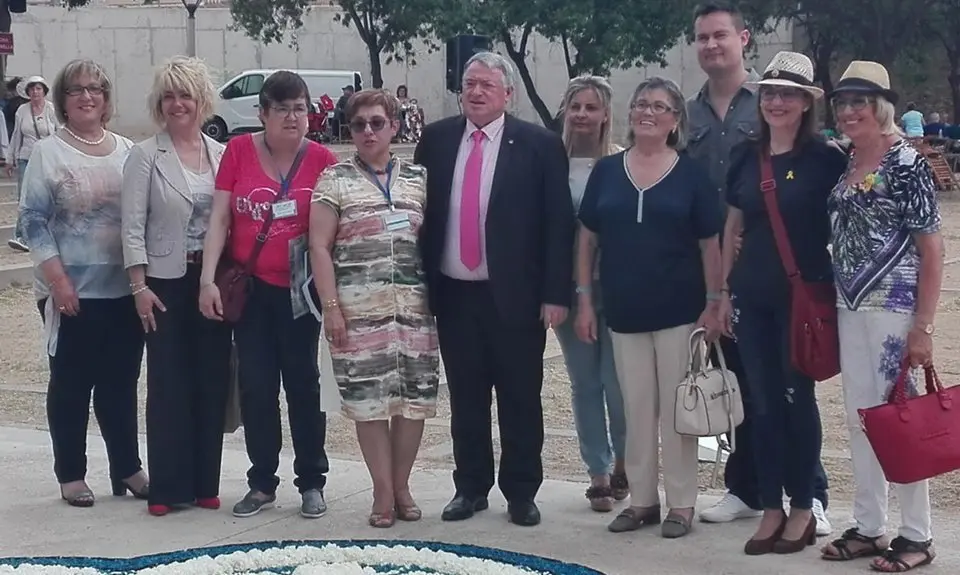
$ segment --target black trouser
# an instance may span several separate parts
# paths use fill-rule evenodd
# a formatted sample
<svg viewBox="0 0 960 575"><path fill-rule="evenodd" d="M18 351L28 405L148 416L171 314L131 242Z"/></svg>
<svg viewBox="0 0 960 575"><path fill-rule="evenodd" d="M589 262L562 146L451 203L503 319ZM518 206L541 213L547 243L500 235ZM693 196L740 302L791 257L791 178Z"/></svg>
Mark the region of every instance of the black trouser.
<svg viewBox="0 0 960 575"><path fill-rule="evenodd" d="M469 497L486 496L494 484L494 467L491 428L492 391L496 390L501 447L498 484L507 501L533 500L543 481L542 454L544 436L541 394L546 333L541 324L520 328L503 321L496 307L487 282L467 282L444 278L440 289L437 322L440 347L447 375L451 404L451 430L456 468L453 475L457 493Z"/></svg>
<svg viewBox="0 0 960 575"><path fill-rule="evenodd" d="M814 381L793 368L790 358L789 307L755 305L738 300L739 316L736 331L744 365L750 382L753 454L761 504L766 509L781 509L784 490L791 498L791 508L810 509L815 495L815 483L819 468L822 434Z"/></svg>
<svg viewBox="0 0 960 575"><path fill-rule="evenodd" d="M723 336L720 341L728 369L735 373L740 384L742 398L744 403L745 415L743 423L736 428L736 450L728 456L724 471L724 479L727 490L753 509L762 509L760 490L757 475L757 467L753 442L754 435L751 412L754 408L754 399L751 392L752 383L744 369L738 342ZM825 509L828 505L828 481L822 464L818 463L814 482L815 498L821 501ZM712 354L712 361L716 362L715 354Z"/></svg>
<svg viewBox="0 0 960 575"><path fill-rule="evenodd" d="M132 295L115 299L80 299L80 313L73 317L61 314L56 354L49 357L50 379L47 394L47 416L53 446L55 475L61 484L84 479L87 471L86 440L92 392L94 412L107 450L110 476L115 485L140 471L142 467L139 455L137 413L137 388L143 354L143 333ZM38 301L42 317L46 299Z"/></svg>
<svg viewBox="0 0 960 575"><path fill-rule="evenodd" d="M147 389L146 416L148 460L151 482L149 503L171 505L192 502L196 499L216 497L219 493L224 421L230 374L229 362L232 342L232 330L230 324L204 319L198 308L200 265L189 264L185 276L175 279L147 278L147 284L167 308L165 312L155 311L157 330L147 335Z"/></svg>
<svg viewBox="0 0 960 575"><path fill-rule="evenodd" d="M286 397L294 454L295 484L301 493L311 489L323 489L329 467L325 450L326 414L320 410L320 397L318 355L320 325L311 313L293 320L290 288L273 286L255 279L240 320L235 328L238 357L242 420L247 452L252 465L247 474L249 488L272 495L280 482L277 473L282 442L279 401L281 374Z"/></svg>

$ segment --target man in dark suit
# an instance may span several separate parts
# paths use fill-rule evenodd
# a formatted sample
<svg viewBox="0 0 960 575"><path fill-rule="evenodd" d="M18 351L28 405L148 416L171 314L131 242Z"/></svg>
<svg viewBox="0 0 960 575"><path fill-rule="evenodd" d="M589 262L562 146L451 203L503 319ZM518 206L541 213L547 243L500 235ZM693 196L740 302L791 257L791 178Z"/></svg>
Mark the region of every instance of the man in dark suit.
<svg viewBox="0 0 960 575"><path fill-rule="evenodd" d="M468 61L462 80L462 116L443 119L425 127L413 160L427 168L427 199L420 243L431 309L436 318L441 351L446 370L451 400L451 432L454 444L456 497L443 509L443 520L463 520L488 507L487 497L495 482L491 427L492 390L496 390L501 447L498 485L508 502L509 519L517 525L537 525L541 515L534 501L543 478L541 457L544 437L541 394L546 330L563 322L571 303L574 216L568 181L568 159L560 136L504 113L515 86L515 74L510 62L495 53L478 53Z"/></svg>

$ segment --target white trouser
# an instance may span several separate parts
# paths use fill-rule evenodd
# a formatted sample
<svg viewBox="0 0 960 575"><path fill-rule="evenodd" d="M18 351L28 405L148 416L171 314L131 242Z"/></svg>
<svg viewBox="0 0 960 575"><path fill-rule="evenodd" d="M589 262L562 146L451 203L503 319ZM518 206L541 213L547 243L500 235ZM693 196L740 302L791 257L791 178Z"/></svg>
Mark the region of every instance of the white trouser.
<svg viewBox="0 0 960 575"><path fill-rule="evenodd" d="M899 373L902 358L906 349L906 336L914 321L913 315L879 311L851 311L841 308L839 312L840 359L847 424L850 434L850 449L856 487L854 506L854 518L860 534L870 537L882 535L885 531L888 503L888 485L878 461L861 426L858 409L872 407L886 402L886 398ZM915 542L923 542L932 538L930 505L927 480L897 487L897 497L901 512L900 536Z"/></svg>

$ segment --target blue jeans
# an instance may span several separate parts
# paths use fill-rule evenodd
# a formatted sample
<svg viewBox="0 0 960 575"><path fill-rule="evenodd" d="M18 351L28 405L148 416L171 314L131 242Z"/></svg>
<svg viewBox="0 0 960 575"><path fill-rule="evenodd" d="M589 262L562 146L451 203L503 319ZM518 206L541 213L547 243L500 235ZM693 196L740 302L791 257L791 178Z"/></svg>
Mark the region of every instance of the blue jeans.
<svg viewBox="0 0 960 575"><path fill-rule="evenodd" d="M614 458L623 460L626 432L623 402L615 367L611 338L599 301L596 297L594 305L597 315L597 342L585 343L576 336L574 325L577 310L574 305L567 320L554 330L560 344L572 386L572 406L581 455L591 478L611 473ZM607 423L609 413L609 434Z"/></svg>
<svg viewBox="0 0 960 575"><path fill-rule="evenodd" d="M813 380L797 371L791 364L789 340L790 311L788 305L777 306L753 305L745 301L739 301L739 319L736 326L736 335L752 398L749 406L752 429L753 451L760 503L764 509L781 509L784 491L791 499L791 508L811 509L819 481L822 429Z"/></svg>
<svg viewBox="0 0 960 575"><path fill-rule="evenodd" d="M22 192L22 184L24 175L28 164L28 160L22 159L17 159L17 197L19 202ZM21 228L20 213L19 206L18 208L18 214L15 228L14 238L19 239L23 237Z"/></svg>

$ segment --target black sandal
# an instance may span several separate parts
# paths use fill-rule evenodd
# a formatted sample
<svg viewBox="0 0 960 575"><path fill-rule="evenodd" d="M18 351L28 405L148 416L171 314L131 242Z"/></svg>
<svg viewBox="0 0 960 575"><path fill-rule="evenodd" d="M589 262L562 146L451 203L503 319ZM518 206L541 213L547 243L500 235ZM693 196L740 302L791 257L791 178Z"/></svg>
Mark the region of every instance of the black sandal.
<svg viewBox="0 0 960 575"><path fill-rule="evenodd" d="M821 553L821 558L830 561L848 561L860 558L882 556L885 551L877 544L884 536L869 537L863 536L856 527L847 529L838 539L831 542L830 546L837 550L837 555L825 553ZM849 547L850 542L862 543L870 546L853 551Z"/></svg>
<svg viewBox="0 0 960 575"><path fill-rule="evenodd" d="M615 473L610 476L610 485L614 499L618 501L622 501L628 497L629 493L629 485L627 477L625 473Z"/></svg>
<svg viewBox="0 0 960 575"><path fill-rule="evenodd" d="M932 563L936 555L931 551L932 541L918 542L912 541L898 536L891 541L890 548L882 553L881 558L891 566L887 568L882 568L877 566L876 562L871 563L871 568L875 571L887 573L903 573ZM911 565L903 560L903 556L910 554L922 554L926 557L916 565Z"/></svg>

